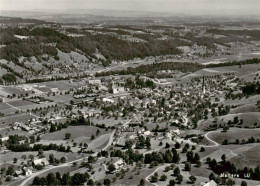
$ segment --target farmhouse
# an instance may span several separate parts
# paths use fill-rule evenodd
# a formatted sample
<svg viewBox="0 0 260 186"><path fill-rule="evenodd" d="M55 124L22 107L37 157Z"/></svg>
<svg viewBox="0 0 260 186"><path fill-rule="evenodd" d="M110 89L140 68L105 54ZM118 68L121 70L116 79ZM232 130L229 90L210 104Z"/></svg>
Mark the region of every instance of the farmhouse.
<svg viewBox="0 0 260 186"><path fill-rule="evenodd" d="M10 138L7 136L5 137L0 138L2 142L6 141Z"/></svg>
<svg viewBox="0 0 260 186"><path fill-rule="evenodd" d="M125 91L124 87L113 87L113 94L115 94L124 93Z"/></svg>
<svg viewBox="0 0 260 186"><path fill-rule="evenodd" d="M114 103L116 102L112 99L107 98L103 98L102 101L105 102Z"/></svg>
<svg viewBox="0 0 260 186"><path fill-rule="evenodd" d="M52 93L58 93L59 91L59 89L57 88L51 88L50 91Z"/></svg>
<svg viewBox="0 0 260 186"><path fill-rule="evenodd" d="M119 158L121 159L118 160L114 163L113 163L116 169L115 171L117 172L118 171L122 169L124 164L123 159Z"/></svg>
<svg viewBox="0 0 260 186"><path fill-rule="evenodd" d="M31 175L33 173L31 168L24 166L22 169L24 175L27 176Z"/></svg>
<svg viewBox="0 0 260 186"><path fill-rule="evenodd" d="M88 79L88 83L94 85L101 85L101 80L99 79L90 79L89 81Z"/></svg>
<svg viewBox="0 0 260 186"><path fill-rule="evenodd" d="M213 180L210 181L206 183L203 183L203 182L199 185L204 186L217 186L216 182Z"/></svg>
<svg viewBox="0 0 260 186"><path fill-rule="evenodd" d="M23 171L21 170L17 170L16 172L15 170L14 176L19 177L17 176L23 175Z"/></svg>
<svg viewBox="0 0 260 186"><path fill-rule="evenodd" d="M37 159L33 161L33 165L35 166L38 165L42 165L46 166L50 164L49 163L47 159L45 158L41 158L43 159Z"/></svg>

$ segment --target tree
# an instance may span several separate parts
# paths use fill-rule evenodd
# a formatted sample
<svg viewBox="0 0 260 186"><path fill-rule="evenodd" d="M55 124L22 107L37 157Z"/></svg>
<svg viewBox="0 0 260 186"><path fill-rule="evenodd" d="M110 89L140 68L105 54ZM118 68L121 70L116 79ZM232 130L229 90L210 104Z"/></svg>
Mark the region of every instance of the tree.
<svg viewBox="0 0 260 186"><path fill-rule="evenodd" d="M25 160L26 159L26 155L22 155L21 158Z"/></svg>
<svg viewBox="0 0 260 186"><path fill-rule="evenodd" d="M145 143L148 149L150 149L151 146L150 137L147 137L145 141Z"/></svg>
<svg viewBox="0 0 260 186"><path fill-rule="evenodd" d="M216 179L214 174L212 172L209 176L209 180L215 180Z"/></svg>
<svg viewBox="0 0 260 186"><path fill-rule="evenodd" d="M38 152L38 156L43 156L44 151L42 150L44 149L39 149Z"/></svg>
<svg viewBox="0 0 260 186"><path fill-rule="evenodd" d="M14 170L12 166L8 167L8 169L6 171L6 175L13 175L15 171Z"/></svg>
<svg viewBox="0 0 260 186"><path fill-rule="evenodd" d="M177 167L176 167L173 172L174 175L176 176L180 174L180 169Z"/></svg>
<svg viewBox="0 0 260 186"><path fill-rule="evenodd" d="M184 167L185 171L190 171L191 169L191 164L188 162L185 163L185 169Z"/></svg>
<svg viewBox="0 0 260 186"><path fill-rule="evenodd" d="M174 186L175 184L175 180L171 179L173 180L170 180L168 186Z"/></svg>
<svg viewBox="0 0 260 186"><path fill-rule="evenodd" d="M114 164L110 164L108 167L109 172L114 172L116 169Z"/></svg>
<svg viewBox="0 0 260 186"><path fill-rule="evenodd" d="M5 180L6 181L8 182L11 181L11 177L9 176L7 176Z"/></svg>
<svg viewBox="0 0 260 186"><path fill-rule="evenodd" d="M180 184L181 184L183 180L183 177L180 173L178 176L177 174L176 181Z"/></svg>
<svg viewBox="0 0 260 186"><path fill-rule="evenodd" d="M71 133L65 133L65 139L70 139L71 137Z"/></svg>
<svg viewBox="0 0 260 186"><path fill-rule="evenodd" d="M170 148L170 147L169 143L166 143L165 148Z"/></svg>
<svg viewBox="0 0 260 186"><path fill-rule="evenodd" d="M226 139L224 139L224 142L223 140L222 145L228 145L229 143L230 142Z"/></svg>
<svg viewBox="0 0 260 186"><path fill-rule="evenodd" d="M68 160L64 157L61 158L61 163L64 163Z"/></svg>
<svg viewBox="0 0 260 186"><path fill-rule="evenodd" d="M178 142L175 143L175 148L178 149L181 147L180 143Z"/></svg>
<svg viewBox="0 0 260 186"><path fill-rule="evenodd" d="M167 177L164 173L162 176L161 174L160 181L166 181Z"/></svg>
<svg viewBox="0 0 260 186"><path fill-rule="evenodd" d="M33 160L34 159L34 155L32 154L30 154L29 157L30 160Z"/></svg>
<svg viewBox="0 0 260 186"><path fill-rule="evenodd" d="M64 173L66 174L63 174L61 182L62 185L69 185L70 181L70 178L69 173Z"/></svg>
<svg viewBox="0 0 260 186"><path fill-rule="evenodd" d="M55 184L55 180L56 178L54 174L55 173L49 173L47 176L47 180L49 185L54 185Z"/></svg>
<svg viewBox="0 0 260 186"><path fill-rule="evenodd" d="M200 167L201 166L201 162L200 161L196 161L196 167Z"/></svg>
<svg viewBox="0 0 260 186"><path fill-rule="evenodd" d="M196 177L194 176L190 176L189 178L191 183L193 184L196 180Z"/></svg>
<svg viewBox="0 0 260 186"><path fill-rule="evenodd" d="M203 147L201 147L200 152L204 152L205 150L205 148Z"/></svg>
<svg viewBox="0 0 260 186"><path fill-rule="evenodd" d="M141 179L139 183L139 186L144 186L145 184L145 183L144 179Z"/></svg>
<svg viewBox="0 0 260 186"><path fill-rule="evenodd" d="M221 157L222 161L225 161L226 159L226 157L224 153Z"/></svg>
<svg viewBox="0 0 260 186"><path fill-rule="evenodd" d="M125 142L125 148L130 149L132 147L133 143L132 141L128 140Z"/></svg>
<svg viewBox="0 0 260 186"><path fill-rule="evenodd" d="M17 163L17 158L14 158L13 161L15 163Z"/></svg>
<svg viewBox="0 0 260 186"><path fill-rule="evenodd" d="M54 162L54 155L52 154L49 155L49 160L50 164L53 164Z"/></svg>
<svg viewBox="0 0 260 186"><path fill-rule="evenodd" d="M231 186L235 184L235 181L231 180L233 179L228 179L227 183L226 184Z"/></svg>
<svg viewBox="0 0 260 186"><path fill-rule="evenodd" d="M247 182L246 181L242 181L241 184L241 186L247 186Z"/></svg>
<svg viewBox="0 0 260 186"><path fill-rule="evenodd" d="M229 130L229 126L225 126L223 129L223 132L227 132Z"/></svg>
<svg viewBox="0 0 260 186"><path fill-rule="evenodd" d="M56 127L53 123L52 125L51 123L50 132L55 132L56 131Z"/></svg>
<svg viewBox="0 0 260 186"><path fill-rule="evenodd" d="M87 181L87 178L85 174L77 173L75 173L71 178L71 184L74 185L81 185Z"/></svg>
<svg viewBox="0 0 260 186"><path fill-rule="evenodd" d="M150 182L153 183L158 182L158 175L154 174L155 175L151 176Z"/></svg>
<svg viewBox="0 0 260 186"><path fill-rule="evenodd" d="M100 130L98 129L97 128L96 135L97 137L100 133Z"/></svg>
<svg viewBox="0 0 260 186"><path fill-rule="evenodd" d="M110 185L111 183L110 179L106 179L108 178L104 179L104 183L103 181L104 185Z"/></svg>
<svg viewBox="0 0 260 186"><path fill-rule="evenodd" d="M37 176L36 176L33 181L32 185L40 185L41 183L41 179Z"/></svg>

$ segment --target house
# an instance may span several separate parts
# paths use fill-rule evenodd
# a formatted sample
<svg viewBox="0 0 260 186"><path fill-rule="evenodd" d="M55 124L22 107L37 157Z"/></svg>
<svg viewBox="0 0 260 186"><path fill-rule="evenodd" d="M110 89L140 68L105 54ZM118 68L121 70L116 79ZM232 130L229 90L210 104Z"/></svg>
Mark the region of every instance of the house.
<svg viewBox="0 0 260 186"><path fill-rule="evenodd" d="M27 167L24 166L22 169L24 175L27 176L31 175L33 173L31 168Z"/></svg>
<svg viewBox="0 0 260 186"><path fill-rule="evenodd" d="M149 136L153 134L148 130L149 131L145 131L143 134L146 136Z"/></svg>
<svg viewBox="0 0 260 186"><path fill-rule="evenodd" d="M59 89L57 88L51 88L50 91L52 93L58 93L59 91Z"/></svg>
<svg viewBox="0 0 260 186"><path fill-rule="evenodd" d="M112 99L107 98L103 98L102 101L105 102L113 103L116 102Z"/></svg>
<svg viewBox="0 0 260 186"><path fill-rule="evenodd" d="M16 177L20 177L18 176L23 175L23 171L22 170L18 170L16 172L15 170L14 176Z"/></svg>
<svg viewBox="0 0 260 186"><path fill-rule="evenodd" d="M6 141L10 138L8 137L9 136L0 138L2 142Z"/></svg>
<svg viewBox="0 0 260 186"><path fill-rule="evenodd" d="M115 94L124 93L125 91L124 87L113 87L113 94Z"/></svg>
<svg viewBox="0 0 260 186"><path fill-rule="evenodd" d="M122 169L124 164L123 159L119 158L121 159L118 160L114 163L112 164L115 166L116 170L114 171L118 171Z"/></svg>
<svg viewBox="0 0 260 186"><path fill-rule="evenodd" d="M87 83L94 85L101 85L101 83L102 83L100 79L91 79L87 81L89 82Z"/></svg>
<svg viewBox="0 0 260 186"><path fill-rule="evenodd" d="M37 159L33 161L33 166L40 165L46 166L50 164L49 163L47 159L45 158L40 158L42 159Z"/></svg>
<svg viewBox="0 0 260 186"><path fill-rule="evenodd" d="M204 186L217 186L217 183L213 180L210 181L206 183L203 183L203 182L199 185Z"/></svg>

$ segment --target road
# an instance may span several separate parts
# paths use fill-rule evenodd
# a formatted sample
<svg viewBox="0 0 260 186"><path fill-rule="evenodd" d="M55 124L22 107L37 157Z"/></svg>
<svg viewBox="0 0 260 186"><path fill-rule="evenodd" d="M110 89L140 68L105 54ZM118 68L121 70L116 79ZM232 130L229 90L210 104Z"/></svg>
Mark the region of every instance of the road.
<svg viewBox="0 0 260 186"><path fill-rule="evenodd" d="M82 161L85 157L84 158L80 158L80 159L68 162L57 166L53 166L48 168L41 171L39 171L30 175L30 177L25 178L25 179L20 185L20 186L24 186L31 180L35 177L38 176L43 173L55 168L61 168L59 167L69 166L75 162L77 162ZM107 144L103 149L102 147L102 151L105 150L113 143L114 139L114 135L116 130L114 130L111 134L109 140ZM131 120L130 120L126 122L122 125L125 126L131 122ZM91 155L95 157L96 157L98 153L96 151L95 153ZM20 181L22 180L19 180L16 182ZM11 183L12 184L15 182Z"/></svg>
<svg viewBox="0 0 260 186"><path fill-rule="evenodd" d="M207 140L215 144L213 145L198 145L201 147L216 147L220 145L220 144L213 140L208 137L209 134L213 133L217 133L221 132L221 130L217 130L215 131L211 131L206 133L204 136ZM241 129L231 129L233 128L229 129L229 131L240 130L260 130L260 128L248 129L243 128Z"/></svg>
<svg viewBox="0 0 260 186"><path fill-rule="evenodd" d="M165 164L163 165L158 167L150 174L144 179L149 183L153 185L157 186L159 185L155 183L151 183L149 180L150 175L151 176L160 169L166 167L166 166L170 166L172 164Z"/></svg>
<svg viewBox="0 0 260 186"><path fill-rule="evenodd" d="M211 140L208 136L208 134L219 132L220 131L209 131L211 132L207 132L204 137L209 141L213 143L215 145L198 145L201 147L216 147L220 145L220 144L215 141Z"/></svg>
<svg viewBox="0 0 260 186"><path fill-rule="evenodd" d="M27 183L35 177L38 176L43 173L55 168L66 167L64 166L69 166L75 162L83 161L82 160L86 157L82 158L72 161L56 166L53 166L38 172L34 173L24 180L20 185L20 186L24 186L28 184ZM114 137L115 129L111 134L108 144L103 148L102 149L102 150L106 150L112 143L114 139ZM96 151L95 153L91 155L95 157L96 157L98 153Z"/></svg>

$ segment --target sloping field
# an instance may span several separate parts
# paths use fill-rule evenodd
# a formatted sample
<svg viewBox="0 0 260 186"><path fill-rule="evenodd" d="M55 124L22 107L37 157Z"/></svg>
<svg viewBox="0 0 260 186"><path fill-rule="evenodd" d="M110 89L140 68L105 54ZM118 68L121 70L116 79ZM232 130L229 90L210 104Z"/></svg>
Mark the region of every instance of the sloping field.
<svg viewBox="0 0 260 186"><path fill-rule="evenodd" d="M259 99L260 101L260 95L254 95L256 96L251 96L248 98L244 98L237 100L239 99L231 100L226 100L220 104L227 105L240 105L251 104L255 105L256 104Z"/></svg>
<svg viewBox="0 0 260 186"><path fill-rule="evenodd" d="M231 114L227 114L229 115L222 116L218 118L218 124L227 124L229 120L233 121L236 116L240 119L243 119L243 124L239 126L243 127L247 126L249 127L253 127L255 122L258 126L260 123L260 112L244 112L246 113ZM213 123L213 119L209 119L208 121L202 122L198 128L200 129L204 129L206 128Z"/></svg>
<svg viewBox="0 0 260 186"><path fill-rule="evenodd" d="M260 129L255 129L251 130L245 129L233 128L225 132L217 131L213 133L211 133L207 136L212 140L215 141L220 144L222 144L223 140L226 139L230 141L231 142L236 141L234 140L239 139L241 141L243 139L247 139L253 136L256 139L260 138Z"/></svg>
<svg viewBox="0 0 260 186"><path fill-rule="evenodd" d="M233 114L239 113L254 112L259 112L259 110L256 106L255 104L244 104L246 105L242 105L237 107L233 109L230 109L232 110L228 113Z"/></svg>
<svg viewBox="0 0 260 186"><path fill-rule="evenodd" d="M92 134L95 135L98 128L100 132L100 134L104 134L109 132L102 129L96 127L90 126L69 126L69 127L60 131L58 131L51 133L44 134L41 138L43 140L63 140L65 138L65 134L67 133L71 133L71 139L75 139L81 136L90 137L91 137Z"/></svg>
<svg viewBox="0 0 260 186"><path fill-rule="evenodd" d="M231 158L230 161L236 165L236 167L240 168L248 167L255 168L256 166L260 166L260 144L252 146L250 146L247 148L243 147L232 151L234 152L238 154L238 156ZM241 153L237 153L237 152L241 151L239 152Z"/></svg>
<svg viewBox="0 0 260 186"><path fill-rule="evenodd" d="M111 135L111 133L106 133L108 134L104 134L98 137L92 141L90 142L89 147L91 149L101 149L106 146L107 143Z"/></svg>
<svg viewBox="0 0 260 186"><path fill-rule="evenodd" d="M8 116L0 118L0 123L12 124L13 123L18 121L21 122L26 122L32 118L36 118L35 117L26 113L20 113L22 114L11 115L13 116Z"/></svg>

